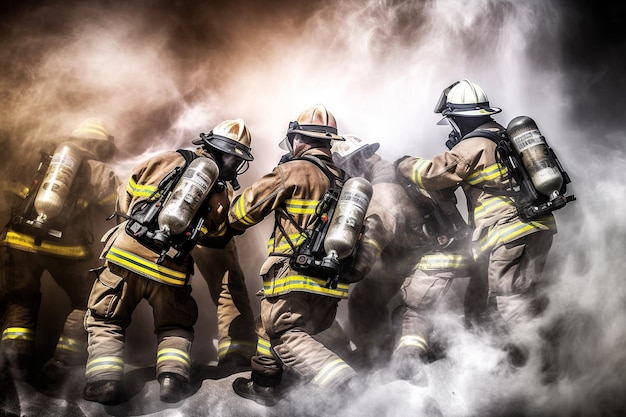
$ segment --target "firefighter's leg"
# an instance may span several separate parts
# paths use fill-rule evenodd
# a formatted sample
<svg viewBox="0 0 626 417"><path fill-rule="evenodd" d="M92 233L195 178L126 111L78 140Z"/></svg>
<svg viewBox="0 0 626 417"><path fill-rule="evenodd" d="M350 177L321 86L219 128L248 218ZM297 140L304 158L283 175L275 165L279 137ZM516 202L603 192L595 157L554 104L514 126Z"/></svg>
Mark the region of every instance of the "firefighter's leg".
<svg viewBox="0 0 626 417"><path fill-rule="evenodd" d="M255 322L257 331L257 344L256 353L251 360L251 368L252 366L251 378L236 378L233 383L233 389L239 395L263 405L272 406L281 398L282 394L279 388L283 374L282 364L274 357L269 337L264 330L260 315Z"/></svg>
<svg viewBox="0 0 626 417"><path fill-rule="evenodd" d="M53 360L57 363L66 366L81 366L86 363L87 355L87 334L84 324L88 298L96 275L88 270L94 263L90 261L53 261L49 269L52 276L62 289L68 294L72 309L66 318L63 329L56 346Z"/></svg>
<svg viewBox="0 0 626 417"><path fill-rule="evenodd" d="M256 337L254 325L254 318L249 298L244 275L239 262L234 240L231 240L224 249L217 249L198 247L194 250L194 258L200 272L207 282L211 296L217 308L218 330L218 360L220 365L250 366L250 360L255 351L256 343Z"/></svg>
<svg viewBox="0 0 626 417"><path fill-rule="evenodd" d="M394 312L394 322L398 331L396 338L396 343L391 360L391 370L398 378L407 380L415 378L420 372L423 365L428 359L431 348L432 317L440 306L454 283L454 274L448 271L424 271L417 268L404 282L401 289L401 304Z"/></svg>
<svg viewBox="0 0 626 417"><path fill-rule="evenodd" d="M155 328L158 344L157 349L156 372L160 385L160 399L165 402L178 402L188 394L191 368L191 347L194 335L194 326L198 317L198 307L191 294L192 287L188 285L180 287L169 286L158 282L148 282L147 298L153 309Z"/></svg>
<svg viewBox="0 0 626 417"><path fill-rule="evenodd" d="M384 281L367 277L353 286L348 301L349 322L352 328L353 338L359 358L368 366L386 361L393 346L393 333L391 327L390 314L386 305L397 292L402 281L394 282L390 280Z"/></svg>
<svg viewBox="0 0 626 417"><path fill-rule="evenodd" d="M88 357L85 370L86 384L83 394L84 398L91 401L96 401L106 404L116 404L123 400L122 380L124 372L124 357L125 331L130 323L132 313L142 297L146 279L138 276L114 264L110 264L103 270L96 271L97 277L94 282L88 301L88 309L85 321L85 326L89 336L88 341Z"/></svg>
<svg viewBox="0 0 626 417"><path fill-rule="evenodd" d="M498 311L503 320L509 341L506 346L510 361L513 366L523 366L531 356L538 357L538 352L545 350L538 336L537 324L535 318L540 314L542 301L537 290L552 242L552 235L548 232L539 232L522 238L512 243L498 247L491 254L488 274L489 278L490 291L495 297L497 304Z"/></svg>
<svg viewBox="0 0 626 417"><path fill-rule="evenodd" d="M330 390L334 390L345 386L356 376L356 372L339 356L311 336L320 332L331 326L335 318L339 299L322 295L299 292L293 292L263 300L267 305L262 311L262 317L265 328L272 339L278 339L279 343L273 346L275 352L285 366L293 370L302 378L309 381L315 386Z"/></svg>
<svg viewBox="0 0 626 417"><path fill-rule="evenodd" d="M28 379L33 376L38 364L36 353L36 328L41 298L41 294L39 289L41 276L44 270L39 261L39 255L7 248L8 260L6 277L7 281L6 314L0 342L0 351L13 375L19 379Z"/></svg>

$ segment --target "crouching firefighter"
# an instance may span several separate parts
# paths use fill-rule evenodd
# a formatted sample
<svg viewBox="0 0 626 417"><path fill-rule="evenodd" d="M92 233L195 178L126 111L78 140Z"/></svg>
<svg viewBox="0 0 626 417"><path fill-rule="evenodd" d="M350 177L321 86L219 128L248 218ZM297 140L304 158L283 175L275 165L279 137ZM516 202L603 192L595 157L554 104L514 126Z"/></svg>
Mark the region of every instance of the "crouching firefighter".
<svg viewBox="0 0 626 417"><path fill-rule="evenodd" d="M268 242L268 258L259 272L263 279L263 298L261 302L261 323L257 353L253 358L251 378L238 378L232 383L235 393L264 405L274 405L284 391L280 386L284 368L316 387L333 391L347 386L356 375L355 371L334 352L313 337L331 326L335 318L339 301L348 297L348 282L341 281L342 262L349 259L355 239L336 239L340 234L330 238L334 222L352 225L345 235L355 236L360 234L363 219L371 194L371 185L360 177L353 187L343 180L344 174L332 161L330 149L332 140L344 140L338 133L335 117L321 104L305 109L290 125L281 146L290 152L291 157L245 189L232 205L230 213L230 226L242 231L257 224L270 214L274 214L274 230ZM328 222L326 237L318 240L316 230ZM362 205L359 207L341 207L349 201ZM341 198L348 187L352 189L350 198ZM319 249L319 243L323 239L325 248ZM333 205L337 209L330 215Z"/></svg>
<svg viewBox="0 0 626 417"><path fill-rule="evenodd" d="M87 358L87 335L83 325L87 298L94 279L88 271L99 264L98 255L101 248L94 244L93 234L104 231L106 216L114 209L118 179L107 161L116 153L113 137L99 119L88 118L77 126L68 137L42 142L41 161L32 165L20 161L29 172L21 172L20 166L13 166L4 190L13 206L11 222L3 229L0 240L0 258L5 262L0 267L4 270L0 277L0 289L7 294L6 314L0 345L0 351L15 377L28 379L33 376L40 358L36 357L36 332L42 296L40 289L42 275L46 270L69 297L72 310L63 318L64 324L52 357L43 368L37 382L44 386L57 385L75 370L79 372Z"/></svg>
<svg viewBox="0 0 626 417"><path fill-rule="evenodd" d="M126 187L119 187L117 215L125 220L102 237L106 242L104 252L105 265L96 271L97 277L89 298L86 326L89 336L88 359L86 367L86 384L83 394L85 399L106 404L114 404L124 400L122 384L124 368L124 348L125 330L131 322L131 316L138 303L144 298L152 305L157 343L156 373L160 386L160 399L165 402L177 402L187 394L190 374L190 353L198 311L197 305L191 294L190 278L193 273L193 259L189 253L200 236L213 236L217 240L228 240L227 217L232 191L230 183L236 185L236 178L253 158L250 150L251 136L242 119L224 121L192 143L201 146L194 151L181 149L156 155L133 169Z"/></svg>

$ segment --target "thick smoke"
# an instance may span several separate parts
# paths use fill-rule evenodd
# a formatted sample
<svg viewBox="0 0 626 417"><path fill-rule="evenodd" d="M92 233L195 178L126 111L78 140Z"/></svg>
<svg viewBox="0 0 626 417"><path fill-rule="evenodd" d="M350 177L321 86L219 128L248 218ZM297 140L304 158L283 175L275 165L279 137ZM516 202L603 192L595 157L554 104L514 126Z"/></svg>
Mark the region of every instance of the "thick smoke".
<svg viewBox="0 0 626 417"><path fill-rule="evenodd" d="M490 0L252 2L243 0L219 3L154 0L139 2L83 2L66 0L3 5L0 92L4 104L0 117L3 150L0 176L47 137L65 135L84 118L98 115L111 127L119 152L114 163L122 180L134 164L157 152L190 146L190 140L226 118L243 117L252 131L255 160L241 181L243 187L273 167L282 154L277 145L291 120L305 107L323 102L337 118L340 132L381 143L380 154L391 161L406 154L428 157L443 151L448 129L437 125L433 106L443 88L464 76L482 86L493 104L505 110L495 118L503 124L521 113L533 117L572 179L569 189L579 199L556 214L559 230L552 248L549 269L551 301L540 326L558 342L559 379L553 385L542 385L531 367L513 376L499 372L502 355L486 336L469 333L452 318L441 318L440 328L450 341L446 359L429 367L429 381L419 386L388 381L380 374L367 375L367 395L344 408L344 416L405 415L427 409L433 400L445 416L508 414L511 409L531 415L615 415L626 408L621 398L626 386L621 375L626 371L625 288L622 282L626 226L619 209L626 199L622 170L626 165L619 107L603 108L605 96L624 89L625 78L613 78L625 50L623 38L613 28L600 33L577 7L587 3ZM264 256L264 246L271 224L267 221L238 240L251 293L261 287L257 273ZM278 407L276 414L321 415L297 391L294 395L301 405ZM621 5L593 17L618 24ZM597 35L586 36L572 29L572 25ZM207 290L197 277L195 292ZM347 326L342 303L339 320ZM598 50L598 42L606 42L606 48ZM581 48L590 58L580 59Z"/></svg>

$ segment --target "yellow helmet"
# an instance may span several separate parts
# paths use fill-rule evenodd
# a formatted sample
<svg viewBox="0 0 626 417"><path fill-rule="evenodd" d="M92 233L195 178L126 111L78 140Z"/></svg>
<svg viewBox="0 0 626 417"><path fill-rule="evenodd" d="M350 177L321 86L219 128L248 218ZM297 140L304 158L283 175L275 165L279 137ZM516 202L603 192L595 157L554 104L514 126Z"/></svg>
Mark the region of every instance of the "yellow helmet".
<svg viewBox="0 0 626 417"><path fill-rule="evenodd" d="M332 113L325 108L321 103L303 110L295 121L290 122L288 128L286 136L281 142L279 146L283 149L290 150L294 134L298 134L312 138L332 140L343 140L343 138L337 134L337 125L336 120Z"/></svg>
<svg viewBox="0 0 626 417"><path fill-rule="evenodd" d="M242 118L232 120L225 120L217 125L207 134L201 133L199 138L192 141L193 145L199 145L204 147L208 150L214 149L237 157L249 162L254 159L251 150L251 135Z"/></svg>
<svg viewBox="0 0 626 417"><path fill-rule="evenodd" d="M114 137L110 133L99 118L91 117L86 119L73 129L69 136L73 143L88 151L94 153L98 159L104 160L112 156L115 151Z"/></svg>

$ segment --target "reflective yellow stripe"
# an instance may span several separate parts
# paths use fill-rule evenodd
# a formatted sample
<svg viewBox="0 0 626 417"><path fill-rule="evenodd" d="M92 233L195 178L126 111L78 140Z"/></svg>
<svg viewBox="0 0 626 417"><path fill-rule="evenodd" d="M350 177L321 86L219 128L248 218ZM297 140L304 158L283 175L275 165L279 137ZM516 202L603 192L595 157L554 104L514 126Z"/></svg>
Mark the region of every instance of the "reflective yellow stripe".
<svg viewBox="0 0 626 417"><path fill-rule="evenodd" d="M268 255L274 252L281 253L291 252L291 246L289 243L289 241L296 247L300 246L306 238L306 233L294 233L288 235L288 241L285 236L281 236L282 243L275 247L275 239L271 237L268 241Z"/></svg>
<svg viewBox="0 0 626 417"><path fill-rule="evenodd" d="M330 384L342 370L350 369L350 366L341 359L336 359L323 367L312 380L312 383L321 387L323 387Z"/></svg>
<svg viewBox="0 0 626 417"><path fill-rule="evenodd" d="M376 254L380 255L382 252L382 248L375 240L365 237L364 237L362 241L361 245L369 245L374 247Z"/></svg>
<svg viewBox="0 0 626 417"><path fill-rule="evenodd" d="M90 361L86 364L86 374L88 375L97 371L106 370L111 370L117 372L122 373L124 369L124 362L123 358L116 356L107 356L94 359Z"/></svg>
<svg viewBox="0 0 626 417"><path fill-rule="evenodd" d="M188 369L190 366L190 357L187 352L180 349L170 348L165 348L158 351L157 356L157 365L165 361L176 361L184 364Z"/></svg>
<svg viewBox="0 0 626 417"><path fill-rule="evenodd" d="M127 185L127 191L133 198L140 197L148 197L152 195L156 191L157 187L153 185L143 184L138 184L131 178L130 178Z"/></svg>
<svg viewBox="0 0 626 417"><path fill-rule="evenodd" d="M426 352L428 351L428 342L423 338L419 336L415 335L406 335L401 337L396 349L409 346L412 347L416 347Z"/></svg>
<svg viewBox="0 0 626 417"><path fill-rule="evenodd" d="M271 348L271 345L269 340L259 337L257 341L257 345L256 349L259 356L272 356L270 348Z"/></svg>
<svg viewBox="0 0 626 417"><path fill-rule="evenodd" d="M550 216L533 221L526 222L518 221L509 225L496 227L484 238L477 242L477 247L474 248L474 257L477 258L480 254L497 246L508 243L524 235L533 230L543 230L556 232L556 223L554 217L550 215Z"/></svg>
<svg viewBox="0 0 626 417"><path fill-rule="evenodd" d="M114 205L117 198L117 194L116 193L112 193L97 202L98 205L103 206L110 206Z"/></svg>
<svg viewBox="0 0 626 417"><path fill-rule="evenodd" d="M413 183L417 184L420 188L424 188L422 181L422 171L426 169L427 166L431 164L431 161L429 160L419 158L413 165L412 175L412 179Z"/></svg>
<svg viewBox="0 0 626 417"><path fill-rule="evenodd" d="M339 283L336 289L326 288L326 280L317 278L299 275L289 275L284 277L267 280L264 281L264 295L269 296L276 295L293 291L300 291L324 295L328 295L340 298L347 298L348 294L348 284L343 283Z"/></svg>
<svg viewBox="0 0 626 417"><path fill-rule="evenodd" d="M505 176L508 172L506 167L497 163L486 167L482 170L474 172L465 178L465 182L472 185L475 185L485 181L493 180L502 176Z"/></svg>
<svg viewBox="0 0 626 417"><path fill-rule="evenodd" d="M85 343L82 342L75 339L61 337L57 343L56 348L73 352L79 352L85 349Z"/></svg>
<svg viewBox="0 0 626 417"><path fill-rule="evenodd" d="M1 189L7 193L13 194L22 199L26 198L30 190L29 187L25 186L21 183L19 183L12 181L6 181L0 180L0 185Z"/></svg>
<svg viewBox="0 0 626 417"><path fill-rule="evenodd" d="M174 270L152 262L116 247L112 246L106 255L106 259L111 262L143 276L173 286L184 286L187 282L187 273Z"/></svg>
<svg viewBox="0 0 626 417"><path fill-rule="evenodd" d="M315 210L320 201L316 200L309 200L291 199L287 199L285 202L287 212L291 214L307 214L311 215L315 214Z"/></svg>
<svg viewBox="0 0 626 417"><path fill-rule="evenodd" d="M239 222L248 227L254 225L258 222L246 214L245 203L245 191L237 200L235 207L236 221Z"/></svg>
<svg viewBox="0 0 626 417"><path fill-rule="evenodd" d="M41 253L72 258L86 258L90 255L90 251L86 246L80 245L64 246L51 243L48 241L42 241L41 245L35 245L35 238L9 229L3 242L7 246L21 250L34 253Z"/></svg>
<svg viewBox="0 0 626 417"><path fill-rule="evenodd" d="M243 341L229 340L219 341L218 348L218 358L220 359L228 354L235 353L241 353L245 355L252 353L256 349L256 344L249 342Z"/></svg>
<svg viewBox="0 0 626 417"><path fill-rule="evenodd" d="M33 342L35 341L35 334L34 329L18 327L8 327L3 331L2 336L2 340L21 340Z"/></svg>
<svg viewBox="0 0 626 417"><path fill-rule="evenodd" d="M508 197L504 196L494 196L489 198L482 202L474 208L474 218L477 219L483 217L492 212L499 211L506 206L514 206L514 202Z"/></svg>
<svg viewBox="0 0 626 417"><path fill-rule="evenodd" d="M201 234L204 235L211 237L220 237L225 235L227 228L227 224L228 223L224 222L218 226L217 230L214 231L210 233L208 233L208 229L203 225L201 228Z"/></svg>
<svg viewBox="0 0 626 417"><path fill-rule="evenodd" d="M422 256L419 263L417 264L416 268L422 270L440 270L459 269L468 267L467 258L461 255L456 255L440 253L430 254Z"/></svg>

